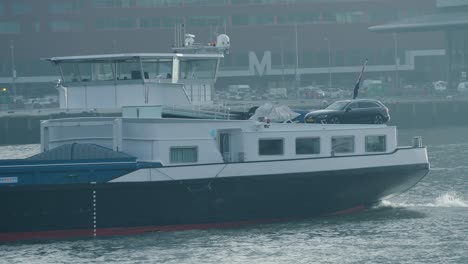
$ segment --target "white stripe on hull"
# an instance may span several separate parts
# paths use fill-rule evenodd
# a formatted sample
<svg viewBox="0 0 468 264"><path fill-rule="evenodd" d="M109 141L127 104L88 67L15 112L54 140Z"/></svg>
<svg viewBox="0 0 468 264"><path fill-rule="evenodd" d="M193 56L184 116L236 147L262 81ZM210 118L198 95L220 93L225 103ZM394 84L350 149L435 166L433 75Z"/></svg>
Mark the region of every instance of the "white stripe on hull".
<svg viewBox="0 0 468 264"><path fill-rule="evenodd" d="M115 179L110 182L135 182L154 181L187 180L196 179L247 176L284 174L310 172L371 168L429 163L425 148L412 148L410 149L401 149L392 154L384 155L352 156L297 160L285 160L265 162L257 162L235 163L188 166L169 167L145 169L141 169Z"/></svg>

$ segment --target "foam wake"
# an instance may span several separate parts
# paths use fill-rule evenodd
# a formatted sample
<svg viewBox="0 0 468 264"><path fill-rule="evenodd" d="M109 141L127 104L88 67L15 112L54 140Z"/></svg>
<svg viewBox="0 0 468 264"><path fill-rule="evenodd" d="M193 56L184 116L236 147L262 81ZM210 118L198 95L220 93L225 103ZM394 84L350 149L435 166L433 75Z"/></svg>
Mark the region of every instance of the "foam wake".
<svg viewBox="0 0 468 264"><path fill-rule="evenodd" d="M435 199L435 203L434 206L437 207L468 207L468 202L464 201L463 198L456 193L454 192L451 192L441 195Z"/></svg>
<svg viewBox="0 0 468 264"><path fill-rule="evenodd" d="M388 207L400 208L409 207L448 207L446 208L453 207L463 207L468 208L468 202L464 200L462 196L461 196L455 192L448 192L443 194L442 194L435 198L433 202L427 203L413 203L403 202L384 200L377 206L377 208Z"/></svg>

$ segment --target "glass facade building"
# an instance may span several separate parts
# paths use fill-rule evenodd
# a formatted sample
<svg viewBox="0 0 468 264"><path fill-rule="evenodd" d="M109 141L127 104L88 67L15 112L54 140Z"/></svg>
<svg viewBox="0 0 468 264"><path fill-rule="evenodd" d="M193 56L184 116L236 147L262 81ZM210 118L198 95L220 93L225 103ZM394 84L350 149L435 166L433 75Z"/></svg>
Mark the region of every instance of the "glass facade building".
<svg viewBox="0 0 468 264"><path fill-rule="evenodd" d="M0 4L0 83L8 82L12 75L12 51L14 52L15 66L19 86L54 79L57 75L56 69L39 59L56 56L138 52L168 52L174 41L174 28L176 24L184 23L186 31L195 34L198 42L208 42L214 40L217 34L226 33L231 37L232 46L231 53L222 61L218 87L247 82L255 86L281 86L280 82L290 82L296 79L299 71L301 85L328 83L328 71L332 72L337 86L353 83L364 59L369 59L369 75L373 78L388 78L395 67L395 56L399 58L401 74L407 79L432 77L437 70L412 67L415 51L431 51L445 49L444 33L421 33L416 36L409 34L399 36L396 52L393 36L386 34L377 34L367 31L370 26L387 23L391 21L431 13L436 9L436 0L199 0L2 0ZM418 56L419 61L439 62L440 56ZM297 31L297 50L295 40Z"/></svg>
<svg viewBox="0 0 468 264"><path fill-rule="evenodd" d="M431 33L435 34L439 33L445 36L444 48L446 61L442 70L445 74L444 79L448 81L448 87L454 91L461 82L467 82L468 64L468 2L464 0L437 0L437 6L438 10L430 14L419 16L412 16L392 23L375 26L370 28L371 31L392 33L402 35L415 35ZM426 62L426 66L431 64Z"/></svg>

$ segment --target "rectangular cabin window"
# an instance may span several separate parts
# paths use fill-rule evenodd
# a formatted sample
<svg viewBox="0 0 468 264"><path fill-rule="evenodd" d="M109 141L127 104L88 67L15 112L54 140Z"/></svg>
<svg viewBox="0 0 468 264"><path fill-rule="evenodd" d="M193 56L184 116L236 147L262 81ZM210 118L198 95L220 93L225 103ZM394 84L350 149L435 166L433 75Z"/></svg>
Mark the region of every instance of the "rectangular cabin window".
<svg viewBox="0 0 468 264"><path fill-rule="evenodd" d="M63 62L65 63L61 63L60 66L62 74L62 78L63 82L67 83L74 82L78 82L80 81L80 77L78 65L77 63Z"/></svg>
<svg viewBox="0 0 468 264"><path fill-rule="evenodd" d="M297 155L314 154L320 154L320 138L316 137L312 137L308 138L296 138L296 153Z"/></svg>
<svg viewBox="0 0 468 264"><path fill-rule="evenodd" d="M332 152L335 153L353 153L354 151L354 136L334 136L336 137L332 137Z"/></svg>
<svg viewBox="0 0 468 264"><path fill-rule="evenodd" d="M386 136L384 135L374 135L370 136L366 136L365 139L366 152L385 152L386 150Z"/></svg>
<svg viewBox="0 0 468 264"><path fill-rule="evenodd" d="M110 81L114 80L114 76L112 64L109 62L96 62L92 64L92 80L95 81Z"/></svg>
<svg viewBox="0 0 468 264"><path fill-rule="evenodd" d="M198 160L198 151L197 147L171 147L170 150L170 163L196 163Z"/></svg>
<svg viewBox="0 0 468 264"><path fill-rule="evenodd" d="M142 65L145 79L171 79L172 77L172 58L170 59L150 59L145 58L143 59L142 60Z"/></svg>
<svg viewBox="0 0 468 264"><path fill-rule="evenodd" d="M68 83L73 82L78 82L101 81L110 81L114 80L114 73L113 66L111 62L64 62L60 64L63 76L63 81Z"/></svg>
<svg viewBox="0 0 468 264"><path fill-rule="evenodd" d="M209 59L205 60L180 60L180 74L179 79L213 79L215 78L217 63L217 59Z"/></svg>
<svg viewBox="0 0 468 264"><path fill-rule="evenodd" d="M115 66L116 78L118 80L142 80L140 64L138 61L134 60L126 60L124 61L117 61Z"/></svg>
<svg viewBox="0 0 468 264"><path fill-rule="evenodd" d="M284 140L282 139L260 139L259 142L259 155L283 155L284 151Z"/></svg>
<svg viewBox="0 0 468 264"><path fill-rule="evenodd" d="M92 71L92 67L90 62L82 62L78 63L78 68L80 76L81 82L87 82L91 81Z"/></svg>

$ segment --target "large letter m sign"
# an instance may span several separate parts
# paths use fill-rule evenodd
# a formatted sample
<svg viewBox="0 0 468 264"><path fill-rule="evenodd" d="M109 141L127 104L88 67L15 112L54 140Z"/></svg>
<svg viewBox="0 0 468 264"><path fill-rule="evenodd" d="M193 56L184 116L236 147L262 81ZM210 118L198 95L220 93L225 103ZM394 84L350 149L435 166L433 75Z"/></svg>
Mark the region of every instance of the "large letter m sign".
<svg viewBox="0 0 468 264"><path fill-rule="evenodd" d="M262 58L261 63L258 59L255 53L256 52L250 51L249 54L249 70L251 75L257 75L262 76L265 74L269 74L271 70L271 52L269 51L265 51Z"/></svg>

